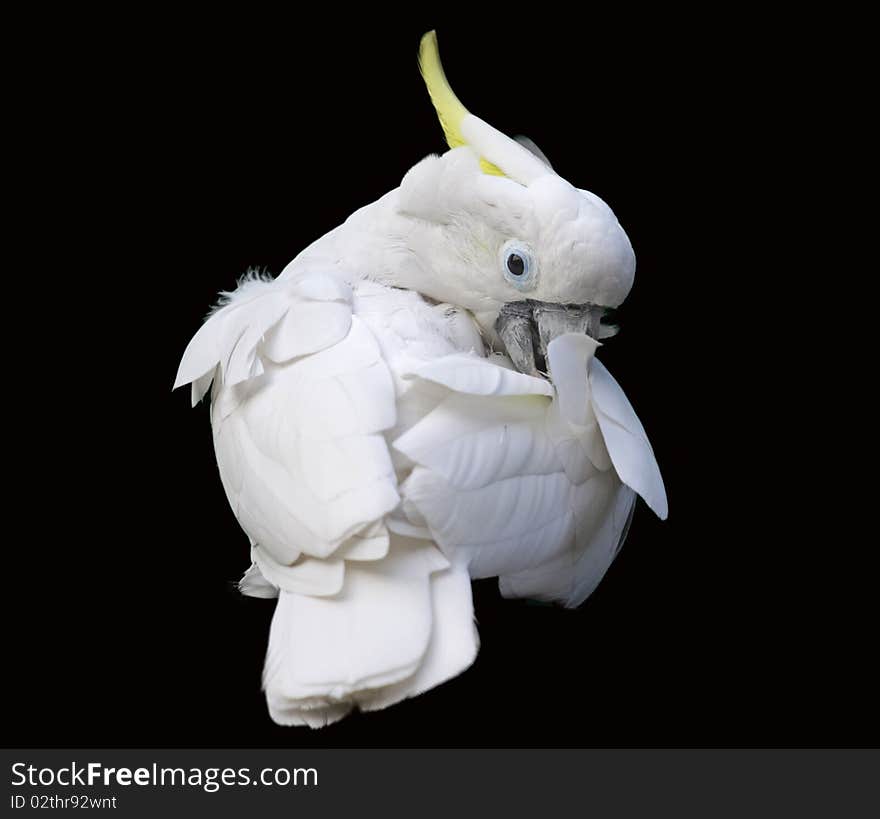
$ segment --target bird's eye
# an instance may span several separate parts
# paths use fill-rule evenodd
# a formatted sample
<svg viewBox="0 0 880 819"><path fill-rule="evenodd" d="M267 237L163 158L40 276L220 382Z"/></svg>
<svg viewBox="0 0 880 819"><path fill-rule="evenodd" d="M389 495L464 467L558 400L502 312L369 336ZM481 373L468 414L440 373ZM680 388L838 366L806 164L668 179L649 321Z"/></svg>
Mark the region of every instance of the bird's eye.
<svg viewBox="0 0 880 819"><path fill-rule="evenodd" d="M510 273L518 278L524 275L525 271L525 262L517 253L510 253L507 258L507 268Z"/></svg>
<svg viewBox="0 0 880 819"><path fill-rule="evenodd" d="M500 254L503 274L506 280L516 288L522 290L532 289L535 284L536 272L531 253L521 242L509 241L503 246Z"/></svg>

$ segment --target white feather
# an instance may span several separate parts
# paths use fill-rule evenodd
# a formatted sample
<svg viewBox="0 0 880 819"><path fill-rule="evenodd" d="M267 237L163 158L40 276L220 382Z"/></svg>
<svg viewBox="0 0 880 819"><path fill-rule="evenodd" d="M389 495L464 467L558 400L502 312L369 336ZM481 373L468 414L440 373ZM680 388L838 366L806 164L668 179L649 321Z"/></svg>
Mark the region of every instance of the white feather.
<svg viewBox="0 0 880 819"><path fill-rule="evenodd" d="M492 481L527 474L544 474L558 470L558 462L552 441L544 431L547 399L528 396L502 397L465 395L454 393L394 442L394 448L404 453L414 462L423 465L457 487L468 489L484 486Z"/></svg>
<svg viewBox="0 0 880 819"><path fill-rule="evenodd" d="M389 551L390 543L389 527L382 521L378 521L355 534L336 551L334 556L339 559L365 561L379 560L385 557Z"/></svg>
<svg viewBox="0 0 880 819"><path fill-rule="evenodd" d="M273 719L283 724L309 723L297 710L306 704L313 720L322 709L329 722L339 713L340 705L351 707L356 695L366 691L378 696L380 689L400 683L415 674L427 652L434 627L434 613L430 576L449 565L430 543L395 537L388 555L383 561L353 564L347 568L345 586L339 594L329 598L282 592L273 618L264 677L267 700ZM408 694L400 688L394 693L397 700Z"/></svg>
<svg viewBox="0 0 880 819"><path fill-rule="evenodd" d="M553 396L553 387L545 380L499 366L482 357L471 354L458 354L425 362L406 374L419 377L445 386L454 391L476 395L538 395Z"/></svg>
<svg viewBox="0 0 880 819"><path fill-rule="evenodd" d="M270 599L278 597L278 588L270 583L264 578L255 561L251 565L247 570L238 584L238 589L242 594L253 597Z"/></svg>
<svg viewBox="0 0 880 819"><path fill-rule="evenodd" d="M610 457L618 474L624 482L638 493L661 520L665 520L668 514L668 506L664 483L652 448L642 425L622 390L601 362L596 361L592 365L590 379L592 388L593 404Z"/></svg>
<svg viewBox="0 0 880 819"><path fill-rule="evenodd" d="M329 596L338 593L344 584L345 562L341 559L317 559L302 555L289 565L280 564L257 544L252 551L252 557L265 580L271 585L283 591L319 596Z"/></svg>
<svg viewBox="0 0 880 819"><path fill-rule="evenodd" d="M399 682L380 688L359 692L356 697L359 707L366 711L378 710L406 698L418 695L468 668L475 659L479 645L479 639L473 615L470 576L463 568L451 567L431 575L431 597L433 616L432 631L427 650L413 675Z"/></svg>
<svg viewBox="0 0 880 819"><path fill-rule="evenodd" d="M307 254L277 281L252 281L209 318L186 350L177 383L193 382L193 398L203 396L213 379L212 422L220 476L234 513L252 542L252 565L239 585L244 594L278 598L264 675L269 712L278 723L321 726L341 718L355 706L369 711L417 694L463 671L478 650L468 578L498 576L502 593L578 605L592 592L616 555L626 531L637 489L657 512L665 512L665 493L644 431L616 383L593 357L597 343L579 336L552 343L547 353L554 382L517 373L503 356L487 357L476 325L466 312L424 301L418 294L322 269Z"/></svg>
<svg viewBox="0 0 880 819"><path fill-rule="evenodd" d="M554 400L538 395L519 395L521 388L539 379L502 379L500 367L491 375L463 356L449 356L414 371L467 393L453 393L421 421L396 440L394 446L419 465L401 487L404 511L415 526L423 521L443 551L457 564L467 565L473 577L500 576L502 592L508 596L526 595L577 606L591 593L606 572L624 539L635 496L621 478L654 501L656 491L645 455L646 438L640 437L628 402L606 381L604 368L593 359L598 343L582 335L565 335L551 342L547 353L557 392ZM607 448L604 432L609 423L629 425L631 440L622 440L616 429ZM595 401L601 400L618 421L601 420ZM598 373L598 399L594 395L594 373ZM608 455L612 444L618 461ZM485 360L486 369L496 366ZM460 366L466 374L454 373Z"/></svg>
<svg viewBox="0 0 880 819"><path fill-rule="evenodd" d="M324 303L316 302L302 302L293 315L287 315L264 335L261 351L268 359L276 363L283 363L297 357L317 352L337 342L348 333L351 322L351 310L348 304L337 302Z"/></svg>
<svg viewBox="0 0 880 819"><path fill-rule="evenodd" d="M352 314L353 292L338 276L307 269L280 282L248 282L242 297L232 294L190 343L178 380L195 377L200 392L217 376L211 415L221 478L236 517L251 539L253 564L239 585L243 593L263 597L279 596L266 663L267 702L274 720L287 724L323 725L344 715L357 701L367 710L416 693L457 673L472 661L476 648L467 574L453 571L427 533L401 522L393 534L384 522L401 500L385 435L397 427L399 402L414 420L433 407L448 391L427 381L422 389L388 365L458 350L448 309L438 310L414 295L363 282L364 318ZM433 573L444 577L434 590Z"/></svg>

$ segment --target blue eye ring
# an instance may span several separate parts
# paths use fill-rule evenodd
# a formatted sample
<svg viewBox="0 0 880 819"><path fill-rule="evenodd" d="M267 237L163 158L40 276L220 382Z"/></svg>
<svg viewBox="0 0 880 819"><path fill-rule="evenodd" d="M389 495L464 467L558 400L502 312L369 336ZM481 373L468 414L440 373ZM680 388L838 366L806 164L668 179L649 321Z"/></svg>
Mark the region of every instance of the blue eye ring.
<svg viewBox="0 0 880 819"><path fill-rule="evenodd" d="M531 250L525 243L517 240L509 240L502 247L500 253L500 260L502 272L506 281L519 290L530 290L535 287L537 276L537 271Z"/></svg>

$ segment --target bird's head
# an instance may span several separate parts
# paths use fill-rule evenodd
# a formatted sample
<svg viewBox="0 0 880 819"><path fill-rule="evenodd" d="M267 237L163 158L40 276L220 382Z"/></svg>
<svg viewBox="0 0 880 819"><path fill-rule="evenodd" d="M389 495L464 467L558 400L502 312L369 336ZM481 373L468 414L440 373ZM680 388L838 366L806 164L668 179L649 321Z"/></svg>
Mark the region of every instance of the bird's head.
<svg viewBox="0 0 880 819"><path fill-rule="evenodd" d="M563 332L585 332L597 340L615 332L601 321L608 310L622 304L634 281L635 259L631 244L611 209L596 195L577 188L555 173L540 151L525 140L513 140L467 111L452 92L441 66L434 31L421 39L420 67L451 149L441 157L429 157L411 169L401 184L398 203L400 213L419 221L423 228L408 237L406 252L416 255L425 274L418 288L430 297L471 309L486 334L500 338L517 368L532 374L545 369L544 357L550 340Z"/></svg>

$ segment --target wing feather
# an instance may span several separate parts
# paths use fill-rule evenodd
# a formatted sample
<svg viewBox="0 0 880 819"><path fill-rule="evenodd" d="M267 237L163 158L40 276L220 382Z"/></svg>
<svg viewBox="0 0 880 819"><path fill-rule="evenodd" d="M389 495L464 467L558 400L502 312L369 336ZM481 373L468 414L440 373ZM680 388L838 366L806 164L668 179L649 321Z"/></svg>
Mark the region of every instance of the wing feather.
<svg viewBox="0 0 880 819"><path fill-rule="evenodd" d="M338 586L342 558L316 569L307 558L328 558L344 544L351 559L377 559L387 551L387 531L367 538L358 537L398 505L397 480L383 432L396 424L395 386L375 338L365 323L352 314L352 289L336 276L310 270L287 280L250 282L240 302L236 298L210 317L187 348L178 375L178 385L195 379L194 394L205 392L212 375L218 382L212 408L215 447L223 483L235 515L260 552L258 565L266 580L279 587L316 588L321 595Z"/></svg>
<svg viewBox="0 0 880 819"><path fill-rule="evenodd" d="M401 487L404 500L401 509L412 526L425 526L455 565L466 564L472 577L499 576L502 594L558 601L569 606L579 605L595 588L617 554L628 529L636 491L644 491L653 509L656 495L649 444L628 402L593 355L598 343L584 336L571 336L547 350L556 390L546 381L508 371L491 362L462 355L445 357L414 369L413 376L441 383L452 391L432 412L394 441L394 447L417 465Z"/></svg>
<svg viewBox="0 0 880 819"><path fill-rule="evenodd" d="M597 360L592 364L590 378L595 412L611 459L621 479L638 493L661 520L665 520L668 514L668 505L664 483L652 448L642 425L621 388L602 363Z"/></svg>

